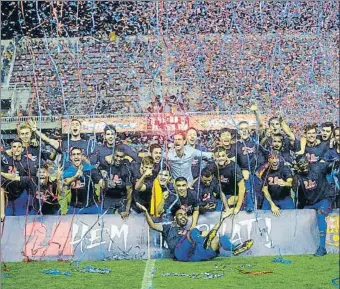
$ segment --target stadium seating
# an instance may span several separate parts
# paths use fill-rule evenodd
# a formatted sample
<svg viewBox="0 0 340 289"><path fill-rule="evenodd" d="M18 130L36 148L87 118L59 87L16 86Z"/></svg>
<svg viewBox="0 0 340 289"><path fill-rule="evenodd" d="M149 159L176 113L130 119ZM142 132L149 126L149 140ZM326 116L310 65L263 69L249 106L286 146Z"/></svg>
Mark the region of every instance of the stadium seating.
<svg viewBox="0 0 340 289"><path fill-rule="evenodd" d="M36 87L30 106L34 115L89 114L196 111L220 111L241 112L252 102L258 102L265 112L280 110L293 120L298 110L304 123L325 118L331 120L337 117L338 100L338 70L336 17L326 2L323 7L326 14L321 24L313 3L296 4L288 11L282 3L267 3L261 6L251 3L234 4L221 1L183 5L179 2L172 1L159 8L160 23L153 17L156 7L154 3L121 4L117 9L119 24L116 28L122 34L113 42L105 35L98 39L93 37L67 38L22 39L22 44L16 55L11 83L26 83ZM177 87L174 98L170 101L169 87ZM38 112L38 99L42 104ZM88 100L75 102L77 98ZM139 16L142 20L134 21ZM160 98L155 102L157 94Z"/></svg>

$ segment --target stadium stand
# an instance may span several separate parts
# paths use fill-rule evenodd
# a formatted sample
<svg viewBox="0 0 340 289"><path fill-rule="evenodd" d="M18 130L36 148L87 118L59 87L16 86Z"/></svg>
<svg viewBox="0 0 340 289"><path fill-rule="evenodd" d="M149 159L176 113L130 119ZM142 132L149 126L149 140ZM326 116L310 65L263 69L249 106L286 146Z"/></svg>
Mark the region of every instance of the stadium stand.
<svg viewBox="0 0 340 289"><path fill-rule="evenodd" d="M280 110L294 118L296 110L300 112L304 123L316 119L333 119L337 112L339 101L337 96L339 68L337 54L336 20L333 13L326 14L321 24L312 3L305 3L286 12L281 3L267 3L261 7L260 14L258 4L245 3L224 5L221 1L182 5L177 1L164 3L168 15L161 9L160 24L152 16L156 8L154 3L125 3L120 5L115 12L119 20L115 28L119 34L116 40L110 41L108 35L102 34L73 38L22 38L15 60L11 83L29 83L35 88L29 110L32 115L49 115L119 114L148 112L223 111L241 112L253 101L258 101L265 112ZM299 10L299 17L293 16L295 10ZM332 8L325 5L325 11Z"/></svg>

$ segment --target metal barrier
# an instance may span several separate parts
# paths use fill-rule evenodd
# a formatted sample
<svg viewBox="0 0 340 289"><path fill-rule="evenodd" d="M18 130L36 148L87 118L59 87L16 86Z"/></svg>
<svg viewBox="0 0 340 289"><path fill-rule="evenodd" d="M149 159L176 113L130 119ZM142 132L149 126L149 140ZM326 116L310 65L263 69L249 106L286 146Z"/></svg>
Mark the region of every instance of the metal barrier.
<svg viewBox="0 0 340 289"><path fill-rule="evenodd" d="M42 117L36 116L22 116L20 117L2 117L1 120L4 123L12 123L14 122L19 123L24 122L30 120L48 122L53 122L59 120L63 117L59 116L40 116Z"/></svg>
<svg viewBox="0 0 340 289"><path fill-rule="evenodd" d="M127 117L162 117L171 113L132 113L130 114L102 114L80 115L71 115L49 116L31 116L9 117L2 117L1 120L4 123L14 123L12 122L18 123L30 120L46 122L50 122L59 121L62 119L87 119L104 118ZM228 112L189 112L185 113L176 113L171 115L177 116L210 115L221 115L225 116L229 115L232 117L235 113L232 114ZM250 114L246 110L241 112L237 112L237 114Z"/></svg>

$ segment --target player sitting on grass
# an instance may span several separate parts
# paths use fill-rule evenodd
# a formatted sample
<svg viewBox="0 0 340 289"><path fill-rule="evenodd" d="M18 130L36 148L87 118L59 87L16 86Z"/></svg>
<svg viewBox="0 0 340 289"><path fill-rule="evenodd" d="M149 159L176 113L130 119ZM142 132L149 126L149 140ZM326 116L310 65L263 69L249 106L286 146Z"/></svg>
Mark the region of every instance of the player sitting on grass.
<svg viewBox="0 0 340 289"><path fill-rule="evenodd" d="M175 214L174 222L170 224L158 224L154 223L146 208L137 202L136 204L143 213L144 211L148 225L153 229L162 233L163 237L166 241L170 250L173 255L175 260L182 261L189 261L193 262L210 260L218 256L220 247L227 251L232 251L235 256L240 254L250 249L253 244L253 240L248 240L236 246L231 243L227 236L219 237L217 232L223 222L231 213L230 211L224 212L221 217L220 221L214 226L210 232L206 231L200 231L196 228L189 230L185 229L188 222L188 217L186 211L182 209L178 209Z"/></svg>

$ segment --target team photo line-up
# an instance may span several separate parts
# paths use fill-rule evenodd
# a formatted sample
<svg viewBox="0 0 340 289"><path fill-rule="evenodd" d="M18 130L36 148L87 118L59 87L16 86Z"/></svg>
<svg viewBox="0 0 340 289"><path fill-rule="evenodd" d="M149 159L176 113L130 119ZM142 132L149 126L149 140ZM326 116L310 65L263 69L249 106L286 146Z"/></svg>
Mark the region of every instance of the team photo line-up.
<svg viewBox="0 0 340 289"><path fill-rule="evenodd" d="M124 220L131 214L144 213L149 227L163 233L170 249L176 259L184 261L196 261L214 258L220 248L230 250L237 255L249 249L253 243L249 240L235 247L226 236L219 237L217 231L224 219L244 211L250 213L259 209L272 211L273 215L279 217L282 209L315 209L317 213L317 223L320 235L320 244L314 256L326 255L325 243L327 226L326 217L333 208L339 208L339 184L340 128L330 121L319 125L311 124L304 127L304 134L298 140L281 115L270 118L266 129L256 106L249 107L256 117L256 130L252 129L247 121L240 121L234 129L224 128L217 132L212 148L198 138L201 133L192 127L185 131L176 131L168 138L153 138L148 144L148 150L136 152L125 140L118 142L115 126L107 125L104 129L102 142L96 142L93 138L85 139L82 135L80 119L69 120L69 133L66 139L56 139L43 134L35 121L30 120L18 126L18 135L8 146L3 144L1 152L1 219L4 223L7 216L32 215L99 214L119 214ZM200 214L208 214L215 211L221 211L220 219L210 232L201 232L195 229ZM188 216L191 216L190 229L186 229L188 224ZM171 224L161 222L165 220L172 220ZM192 244L196 244L194 252Z"/></svg>

